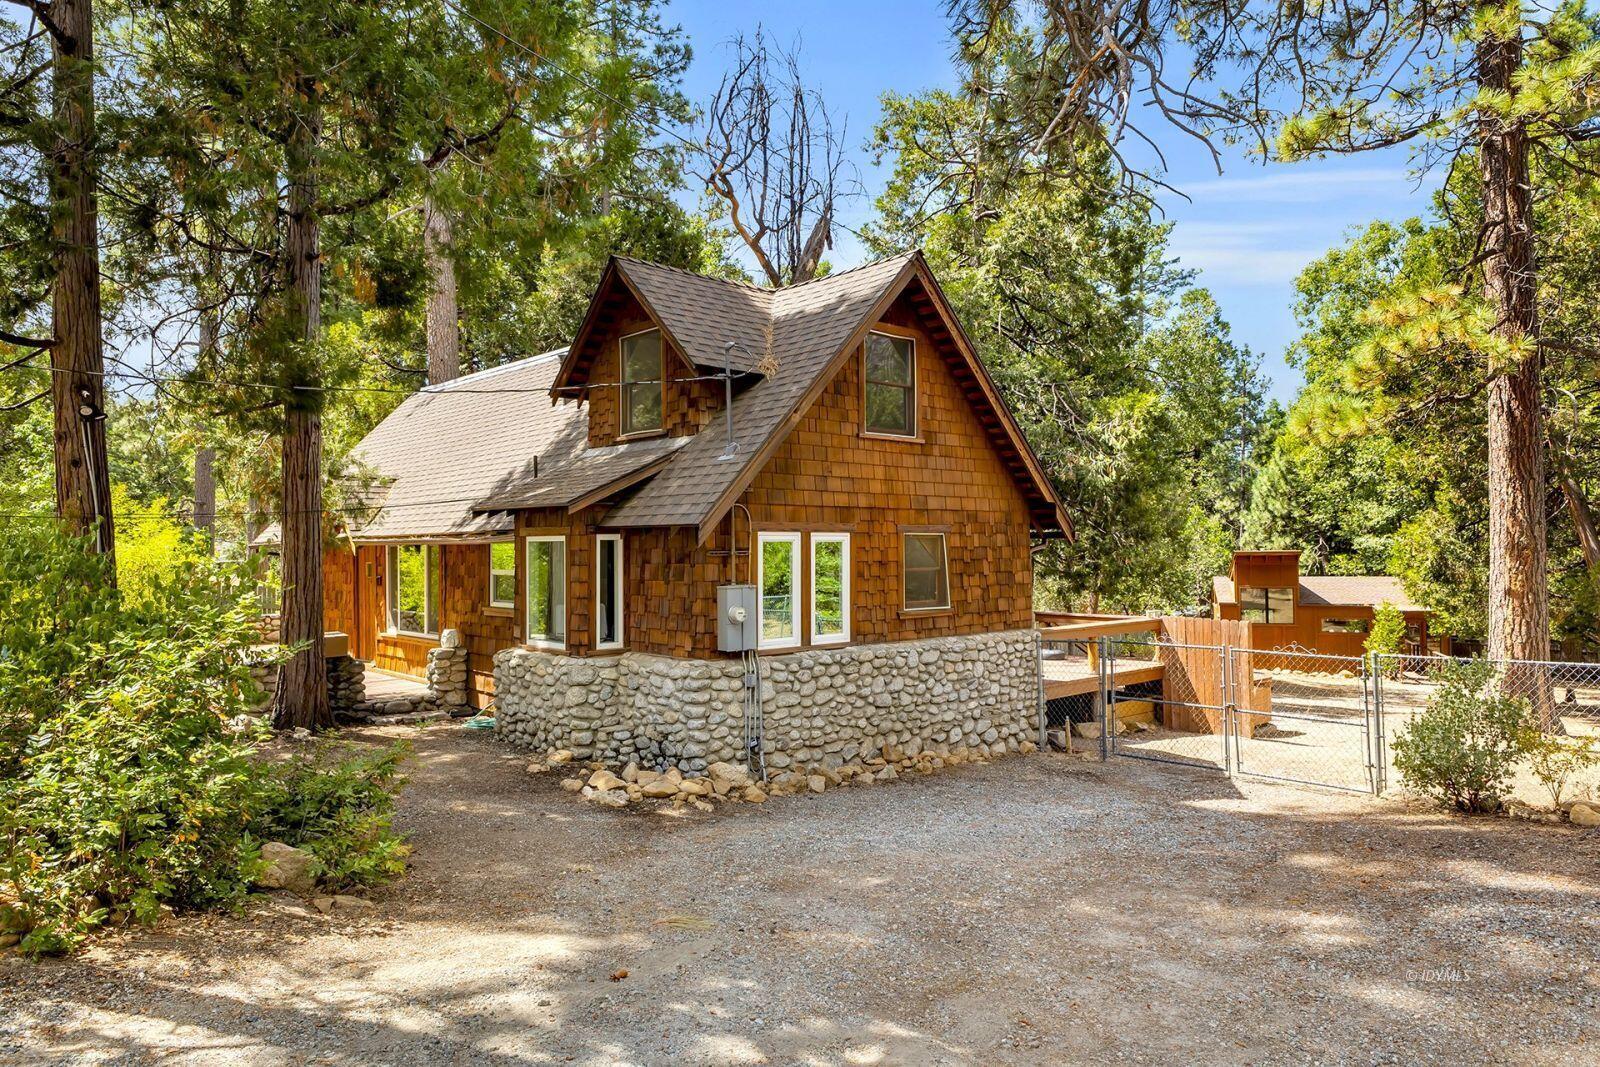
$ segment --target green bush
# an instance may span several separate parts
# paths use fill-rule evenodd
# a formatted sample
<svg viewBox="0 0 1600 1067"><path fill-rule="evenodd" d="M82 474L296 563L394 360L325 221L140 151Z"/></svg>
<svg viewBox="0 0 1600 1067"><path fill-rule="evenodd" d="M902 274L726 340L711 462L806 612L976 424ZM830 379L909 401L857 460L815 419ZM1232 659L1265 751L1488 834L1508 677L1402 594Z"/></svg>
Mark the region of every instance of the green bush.
<svg viewBox="0 0 1600 1067"><path fill-rule="evenodd" d="M1600 747L1589 738L1564 736L1552 733L1530 724L1524 731L1520 741L1521 747L1527 758L1530 770L1550 795L1553 808L1560 808L1565 798L1568 785L1585 775L1588 771L1600 765Z"/></svg>
<svg viewBox="0 0 1600 1067"><path fill-rule="evenodd" d="M138 598L121 596L109 585L103 560L44 522L0 526L0 916L5 928L26 930L23 947L35 952L65 951L106 921L152 921L166 908L212 907L241 900L260 871L260 844L274 835L313 852L336 885L370 884L397 871L405 851L388 825L399 752L271 762L259 750L269 734L255 719L240 719L259 698L245 659L256 636L244 586L232 573L203 559L152 571Z"/></svg>
<svg viewBox="0 0 1600 1067"><path fill-rule="evenodd" d="M1499 811L1517 761L1523 756L1523 743L1532 715L1528 701L1498 693L1490 664L1476 662L1448 665L1440 670L1441 687L1423 711L1394 738L1395 764L1409 787L1467 814Z"/></svg>

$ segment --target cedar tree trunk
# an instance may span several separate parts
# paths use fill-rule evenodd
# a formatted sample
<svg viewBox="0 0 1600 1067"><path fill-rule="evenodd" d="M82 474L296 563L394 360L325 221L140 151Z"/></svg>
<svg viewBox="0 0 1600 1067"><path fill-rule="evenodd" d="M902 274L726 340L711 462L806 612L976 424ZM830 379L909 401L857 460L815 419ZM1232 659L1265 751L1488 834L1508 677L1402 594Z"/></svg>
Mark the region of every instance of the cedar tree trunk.
<svg viewBox="0 0 1600 1067"><path fill-rule="evenodd" d="M97 549L109 557L114 553L110 481L106 452L94 131L93 0L57 0L49 8L65 40L54 38L52 103L57 135L49 160L54 247L52 390L54 414L54 457L57 512L73 531L84 534L95 528ZM115 567L109 567L108 580L115 581Z"/></svg>
<svg viewBox="0 0 1600 1067"><path fill-rule="evenodd" d="M430 287L426 307L427 380L430 385L450 381L460 375L460 343L455 266L451 253L452 233L450 220L429 195L424 203L423 242Z"/></svg>
<svg viewBox="0 0 1600 1067"><path fill-rule="evenodd" d="M1489 604L1488 654L1491 658L1542 661L1549 655L1544 439L1541 388L1541 358L1535 343L1538 330L1528 136L1520 121L1487 112L1480 120L1479 149L1484 218L1483 274L1485 299L1496 314L1494 334L1514 345L1519 354L1504 365L1491 366L1488 390ZM1478 47L1478 76L1482 87L1514 96L1514 76L1522 62L1522 42L1489 36ZM1548 686L1526 676L1530 669L1518 667L1507 680L1508 688L1533 697L1547 725L1551 722Z"/></svg>
<svg viewBox="0 0 1600 1067"><path fill-rule="evenodd" d="M334 725L328 697L324 642L322 551L322 433L320 419L320 393L304 391L286 397L281 476L282 512L281 528L282 586L281 643L300 647L280 670L273 711L274 727L320 729ZM304 111L297 122L286 152L289 199L284 251L286 273L285 312L294 323L304 350L291 358L303 369L314 368L320 329L321 278L317 158L322 118L315 83L303 78ZM302 372L302 380L316 375Z"/></svg>

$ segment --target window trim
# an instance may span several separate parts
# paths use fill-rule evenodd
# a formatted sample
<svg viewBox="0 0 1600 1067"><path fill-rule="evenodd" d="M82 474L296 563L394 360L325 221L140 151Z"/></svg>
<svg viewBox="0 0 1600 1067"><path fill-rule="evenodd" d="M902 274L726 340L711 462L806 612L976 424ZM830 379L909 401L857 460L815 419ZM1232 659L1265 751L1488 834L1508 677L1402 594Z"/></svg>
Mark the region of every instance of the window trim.
<svg viewBox="0 0 1600 1067"><path fill-rule="evenodd" d="M950 579L949 556L949 531L944 529L901 528L900 533L900 552L902 599L902 611L908 614L931 614L953 610L953 595ZM945 597L943 604L913 605L908 600L908 585L907 548L908 538L937 536L941 541L941 559Z"/></svg>
<svg viewBox="0 0 1600 1067"><path fill-rule="evenodd" d="M1298 605L1298 587L1282 586L1257 586L1241 584L1238 593L1239 615L1241 621L1247 621L1253 625L1294 626ZM1273 592L1287 593L1287 619L1273 620ZM1256 608L1247 604L1246 597L1251 590L1258 590L1262 593L1261 608ZM1246 617L1246 612L1260 610L1265 617L1261 619L1250 619Z"/></svg>
<svg viewBox="0 0 1600 1067"><path fill-rule="evenodd" d="M630 439L664 434L666 430L666 365L667 359L665 335L659 326L653 325L617 337L617 362L617 439ZM658 426L645 429L633 429L626 426L630 409L629 396L632 388L639 383L629 381L626 376L625 341L654 332L658 337L658 377L655 382L661 392L661 420Z"/></svg>
<svg viewBox="0 0 1600 1067"><path fill-rule="evenodd" d="M803 592L798 586L801 578L801 532L758 531L756 535L756 582L758 615L757 622L758 650L800 648L802 643L800 609ZM769 543L787 543L790 547L791 573L790 620L791 637L771 640L765 637L765 605L764 601L765 575L765 546Z"/></svg>
<svg viewBox="0 0 1600 1067"><path fill-rule="evenodd" d="M809 643L814 646L845 644L851 640L851 540L849 532L814 532L809 535L809 544L807 554L809 562L807 598ZM817 545L837 542L842 546L841 605L843 631L838 634L819 634L817 626Z"/></svg>
<svg viewBox="0 0 1600 1067"><path fill-rule="evenodd" d="M1371 617L1348 617L1322 616L1319 621L1319 632L1334 634L1363 635L1370 633ZM1329 624L1343 624L1331 626Z"/></svg>
<svg viewBox="0 0 1600 1067"><path fill-rule="evenodd" d="M435 627L432 631L402 629L397 624L395 585L398 581L398 551L405 548L418 548L421 552L423 561L424 627L429 623L429 591L431 584L430 548L438 550L440 600L443 592L443 557L442 546L425 542L393 542L386 545L384 586L385 598L385 634L389 636L430 639L436 640L442 635L442 620L438 618L442 604L432 604L432 621Z"/></svg>
<svg viewBox="0 0 1600 1067"><path fill-rule="evenodd" d="M593 648L597 650L621 650L626 644L625 550L622 535L618 533L598 533L595 537L594 581L595 603ZM600 610L602 606L600 574L601 544L616 543L616 577L613 591L614 599L613 609L616 616L616 632L618 636L615 641L603 642L599 640L599 628Z"/></svg>
<svg viewBox="0 0 1600 1067"><path fill-rule="evenodd" d="M515 543L515 539L497 539L489 543L487 547L488 557L488 582L486 603L489 608L515 610L516 602L516 577L517 573ZM493 556L495 544L508 544L512 546L512 566L510 570L498 570L494 567ZM496 600L494 594L495 578L500 575L508 575L512 576L513 595L510 601Z"/></svg>
<svg viewBox="0 0 1600 1067"><path fill-rule="evenodd" d="M562 636L558 641L547 636L534 637L531 614L532 606L531 599L524 595L525 604L522 618L524 644L533 647L552 650L564 650L567 646L567 638L570 627L570 615L568 599L569 575L567 537L561 534L530 534L523 537L524 588L533 573L529 557L531 546L536 543L559 543L562 547L562 565L560 606L562 618Z"/></svg>
<svg viewBox="0 0 1600 1067"><path fill-rule="evenodd" d="M917 338L908 332L904 333L892 331L881 326L868 331L868 338L863 340L861 347L861 432L863 436L887 440L920 442L920 392L919 388ZM910 426L906 432L873 428L869 423L868 390L873 383L869 379L867 349L868 340L873 334L905 342L910 346L909 383L904 386L894 383L875 383L909 391Z"/></svg>

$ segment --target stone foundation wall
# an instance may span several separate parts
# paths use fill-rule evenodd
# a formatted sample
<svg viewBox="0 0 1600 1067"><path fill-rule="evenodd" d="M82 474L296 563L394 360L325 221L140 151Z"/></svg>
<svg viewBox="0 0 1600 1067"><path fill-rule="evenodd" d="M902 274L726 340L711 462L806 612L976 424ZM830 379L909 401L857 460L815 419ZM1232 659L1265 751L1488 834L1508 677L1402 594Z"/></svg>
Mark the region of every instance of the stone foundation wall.
<svg viewBox="0 0 1600 1067"><path fill-rule="evenodd" d="M1037 729L1037 637L1032 630L798 652L761 658L765 756L769 768L837 767L888 746L912 756L926 749L943 754L959 748L987 754L1014 750ZM702 772L710 763L744 761L743 665L740 659L689 660L633 652L605 658L579 658L515 647L496 654L496 730L506 742L533 750L569 749L576 759Z"/></svg>
<svg viewBox="0 0 1600 1067"><path fill-rule="evenodd" d="M334 714L348 713L365 700L365 667L362 662L348 655L326 658L330 705ZM249 667L252 679L264 695L252 710L259 714L270 708L276 685L279 668L275 662L254 662Z"/></svg>

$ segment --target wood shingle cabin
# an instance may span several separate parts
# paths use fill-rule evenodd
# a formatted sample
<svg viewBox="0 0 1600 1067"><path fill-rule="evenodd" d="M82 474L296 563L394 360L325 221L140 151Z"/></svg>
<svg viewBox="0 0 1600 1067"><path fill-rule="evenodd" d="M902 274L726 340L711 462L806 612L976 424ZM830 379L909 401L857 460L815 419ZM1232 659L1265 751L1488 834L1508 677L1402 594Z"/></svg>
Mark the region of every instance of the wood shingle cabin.
<svg viewBox="0 0 1600 1067"><path fill-rule="evenodd" d="M500 737L527 748L569 748L579 757L699 770L711 761L763 757L770 768L845 762L876 746L1014 748L1031 735L1037 703L1037 646L1032 627L1031 544L1071 531L1060 502L920 254L912 253L776 291L613 257L571 347L428 387L408 399L361 443L356 454L375 477L374 509L328 574L327 627L349 633L353 655L385 670L430 676L443 702L493 708Z"/></svg>

